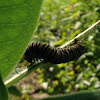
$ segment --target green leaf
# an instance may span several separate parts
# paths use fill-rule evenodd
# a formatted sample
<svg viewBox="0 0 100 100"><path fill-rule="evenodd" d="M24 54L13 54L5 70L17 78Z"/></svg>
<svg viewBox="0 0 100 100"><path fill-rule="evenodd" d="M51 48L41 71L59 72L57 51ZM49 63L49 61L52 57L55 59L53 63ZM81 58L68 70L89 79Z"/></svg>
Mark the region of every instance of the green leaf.
<svg viewBox="0 0 100 100"><path fill-rule="evenodd" d="M8 92L2 80L1 75L0 78L0 100L8 100L9 99Z"/></svg>
<svg viewBox="0 0 100 100"><path fill-rule="evenodd" d="M48 98L42 99L40 100L100 100L100 90L92 90L90 91L83 91L75 93L67 94L66 95L54 96Z"/></svg>
<svg viewBox="0 0 100 100"><path fill-rule="evenodd" d="M20 60L20 59L25 51L25 48L26 50L28 44L32 38L33 37L33 33L36 28L37 23L39 18L39 15L40 13L43 0L0 0L0 71L3 78L4 80L8 75L10 73Z"/></svg>
<svg viewBox="0 0 100 100"><path fill-rule="evenodd" d="M10 86L12 87L8 88L9 93L16 96L20 96L18 97L22 96L21 92L14 86Z"/></svg>

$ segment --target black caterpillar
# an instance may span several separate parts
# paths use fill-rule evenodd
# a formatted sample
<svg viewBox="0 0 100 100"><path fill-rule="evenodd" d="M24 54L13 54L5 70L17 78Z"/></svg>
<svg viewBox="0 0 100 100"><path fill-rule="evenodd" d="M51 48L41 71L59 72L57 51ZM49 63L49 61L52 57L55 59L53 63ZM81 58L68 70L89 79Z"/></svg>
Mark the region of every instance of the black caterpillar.
<svg viewBox="0 0 100 100"><path fill-rule="evenodd" d="M78 41L76 38L75 41L75 45L74 45L70 47L66 46L63 48L54 48L47 44L39 42L33 43L28 47L24 55L26 60L31 63L33 61L35 61L43 59L43 60L45 63L49 62L53 64L57 64L64 63L71 61L72 61L78 58L84 53L84 50L85 46L80 42L82 41Z"/></svg>

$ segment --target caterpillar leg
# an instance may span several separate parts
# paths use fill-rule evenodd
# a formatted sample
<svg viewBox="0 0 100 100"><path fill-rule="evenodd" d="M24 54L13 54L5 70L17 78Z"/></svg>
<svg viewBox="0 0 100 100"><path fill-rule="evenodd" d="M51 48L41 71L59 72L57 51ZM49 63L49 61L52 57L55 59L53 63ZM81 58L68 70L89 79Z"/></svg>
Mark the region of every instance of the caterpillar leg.
<svg viewBox="0 0 100 100"><path fill-rule="evenodd" d="M68 45L67 45L63 48L68 48L69 50L70 46Z"/></svg>

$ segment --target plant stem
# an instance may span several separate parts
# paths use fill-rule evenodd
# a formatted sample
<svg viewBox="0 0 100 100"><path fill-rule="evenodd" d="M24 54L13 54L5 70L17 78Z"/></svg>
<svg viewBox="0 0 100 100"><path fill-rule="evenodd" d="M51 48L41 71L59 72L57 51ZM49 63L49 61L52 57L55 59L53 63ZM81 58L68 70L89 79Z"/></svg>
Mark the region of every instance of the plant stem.
<svg viewBox="0 0 100 100"><path fill-rule="evenodd" d="M23 68L19 68L15 69L15 71L9 75L5 81L4 82L4 83L6 86L8 88L23 78L28 75L32 72L39 67L43 65L43 62L42 62L35 64L33 63L30 65L26 67L26 66Z"/></svg>
<svg viewBox="0 0 100 100"><path fill-rule="evenodd" d="M40 63L34 64L33 63L27 67L16 69L18 70L14 70L16 71L8 76L8 77L4 82L6 86L6 87L10 87L11 86L17 82L21 79L28 75L40 66L41 66L45 63L41 62ZM100 20L98 21L90 27L83 32L79 34L74 38L68 42L67 41L64 45L60 46L62 48L67 45L69 45L73 43L75 38L79 39L78 40L82 39L82 38L87 36L88 34L89 36L90 31L97 27L99 24L100 26Z"/></svg>

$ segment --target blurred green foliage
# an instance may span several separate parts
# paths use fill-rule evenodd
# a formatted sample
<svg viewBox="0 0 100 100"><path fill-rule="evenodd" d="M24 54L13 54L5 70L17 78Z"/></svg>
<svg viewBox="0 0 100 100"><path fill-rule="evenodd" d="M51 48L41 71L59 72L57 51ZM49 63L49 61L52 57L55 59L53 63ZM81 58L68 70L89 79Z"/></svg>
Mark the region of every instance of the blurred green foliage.
<svg viewBox="0 0 100 100"><path fill-rule="evenodd" d="M86 29L92 25L90 24L92 24L99 20L100 16L100 0L85 0L87 1L81 0L69 0L71 1L65 0L45 0L40 19L38 26L38 30L37 30L35 35L33 41L40 41L45 42L53 46L59 46L63 44L65 42L70 40L78 34ZM53 65L48 64L37 70L38 74L38 78L40 83L46 83L46 88L45 88L39 92L43 93L41 92L46 92L50 94L60 94L77 91L84 90L88 90L95 89L100 87L100 81L99 83L100 73L100 48L99 43L100 45L100 27L97 27L96 29L92 31L93 33L93 35L86 37L83 41L85 42L87 50L86 49L86 53L87 57L83 55L77 60L65 64Z"/></svg>
<svg viewBox="0 0 100 100"><path fill-rule="evenodd" d="M93 34L88 36L84 39L82 39L86 46L86 51L85 55L82 55L79 59L63 64L53 65L55 64L47 64L36 70L37 76L37 78L42 87L41 89L37 89L39 90L35 93L43 94L41 93L47 93L51 95L58 94L63 94L71 92L79 91L84 90L89 90L96 89L100 88L100 26L99 26L95 29L91 31ZM78 34L82 32L86 29L88 28L94 23L100 19L100 0L85 0L87 1L81 0L44 0L44 4L42 10L39 23L38 22L38 27L33 38L33 41L37 41L44 42L56 47L61 45L67 41L71 40L73 38Z"/></svg>

